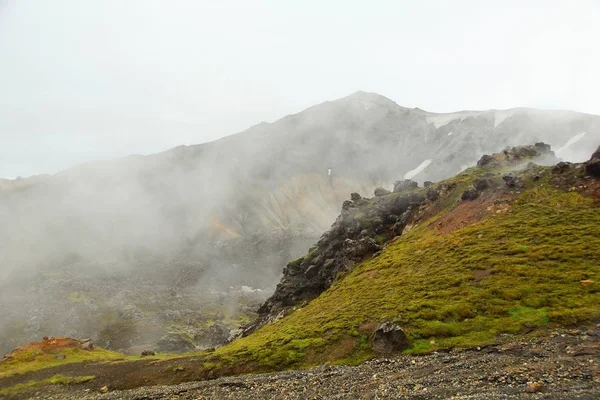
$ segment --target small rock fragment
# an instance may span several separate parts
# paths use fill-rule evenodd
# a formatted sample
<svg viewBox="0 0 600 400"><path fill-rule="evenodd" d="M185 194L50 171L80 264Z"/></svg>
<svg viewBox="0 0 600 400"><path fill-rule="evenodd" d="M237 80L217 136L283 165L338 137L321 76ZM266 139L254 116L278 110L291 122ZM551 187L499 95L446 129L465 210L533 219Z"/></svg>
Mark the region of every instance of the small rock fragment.
<svg viewBox="0 0 600 400"><path fill-rule="evenodd" d="M539 382L532 382L534 383L530 383L525 387L525 391L528 393L532 393L541 392L543 389L543 384Z"/></svg>
<svg viewBox="0 0 600 400"><path fill-rule="evenodd" d="M377 197L379 197L387 195L391 193L390 191L382 187L377 187L374 191L374 195Z"/></svg>

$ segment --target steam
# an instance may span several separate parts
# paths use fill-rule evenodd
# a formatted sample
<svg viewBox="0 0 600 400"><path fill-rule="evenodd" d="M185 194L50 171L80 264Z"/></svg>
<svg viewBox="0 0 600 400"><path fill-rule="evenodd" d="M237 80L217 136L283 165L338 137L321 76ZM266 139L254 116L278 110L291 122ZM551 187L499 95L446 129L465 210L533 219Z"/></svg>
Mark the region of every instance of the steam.
<svg viewBox="0 0 600 400"><path fill-rule="evenodd" d="M313 107L270 124L261 123L240 134L202 145L181 146L159 154L83 164L54 175L0 182L0 302L6 312L0 314L0 351L7 351L20 344L47 335L89 336L122 350L154 345L170 329L197 337L197 346L207 345L202 335L207 324L218 324L218 330L232 329L275 289L285 263L305 253L331 225L351 191L368 197L377 186L389 187L401 177L436 181L453 175L481 157L509 146L544 141L560 145L559 154L564 158L585 153L587 158L600 141L600 118L576 113L529 111L512 112L497 125L496 111L439 115L402 107L380 95L358 92L350 96Z"/></svg>

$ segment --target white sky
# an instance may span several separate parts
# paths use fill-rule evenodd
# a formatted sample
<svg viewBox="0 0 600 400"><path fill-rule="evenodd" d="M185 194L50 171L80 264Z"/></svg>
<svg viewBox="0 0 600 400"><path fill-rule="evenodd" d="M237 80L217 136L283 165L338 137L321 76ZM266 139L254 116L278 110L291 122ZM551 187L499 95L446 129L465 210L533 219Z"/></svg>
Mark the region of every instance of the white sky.
<svg viewBox="0 0 600 400"><path fill-rule="evenodd" d="M508 108L518 106L565 109L600 114L600 1L573 0L483 1L391 1L275 0L271 1L191 0L0 0L0 177L53 173L83 161L137 153L148 154L179 145L205 142L243 130L261 121L272 121L315 104L362 90L380 93L402 105L440 112L468 109Z"/></svg>

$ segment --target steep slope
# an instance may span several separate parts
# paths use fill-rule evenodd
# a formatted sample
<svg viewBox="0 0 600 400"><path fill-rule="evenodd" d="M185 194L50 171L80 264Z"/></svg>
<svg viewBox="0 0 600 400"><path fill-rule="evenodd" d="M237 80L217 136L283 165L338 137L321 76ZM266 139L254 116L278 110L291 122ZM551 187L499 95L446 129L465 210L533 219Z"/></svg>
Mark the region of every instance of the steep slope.
<svg viewBox="0 0 600 400"><path fill-rule="evenodd" d="M284 302L285 280L297 275L290 268L274 295L262 308L269 322L256 332L216 351L214 358L230 368L236 363L249 363L260 369L278 368L343 360L350 362L363 360L373 354L372 345L374 330L385 320L402 326L410 342L409 351L418 352L458 346L474 346L488 344L504 333L521 333L547 326L569 326L598 320L600 316L600 272L596 248L600 243L600 181L587 175L584 165L559 163L556 167L524 166L508 162L505 153L492 158L483 158L480 167L470 169L436 186L437 200L427 200L426 189L413 189L413 193L394 193L384 196L399 199L413 197L413 208L400 238L393 239L379 252L362 262L343 271L332 271L337 274L332 286L306 305L300 297ZM342 216L348 229L380 205L381 199L362 200L351 213ZM397 223L389 222L382 227L392 235ZM323 242L306 257L311 257L326 249ZM470 201L463 193L477 189L478 196ZM307 267L299 280L311 285ZM379 218L372 213L370 222Z"/></svg>
<svg viewBox="0 0 600 400"><path fill-rule="evenodd" d="M109 384L111 390L180 382L250 372L270 371L332 363L359 363L378 354L426 353L494 344L489 351L509 350L530 343L553 347L557 352L595 357L600 350L596 327L583 334L589 325L600 321L600 269L597 249L600 244L600 177L595 175L595 155L589 163L573 164L560 162L552 166L541 166L533 162L554 157L548 145L540 143L530 146L507 148L501 153L482 157L477 165L452 178L419 189L411 180L396 185L395 191L368 199L355 194L343 204L342 212L331 230L301 259L290 262L274 295L263 305L260 318L249 335L217 349L183 357L87 365L86 373L94 372L95 380L82 384L95 389ZM14 388L32 378L43 380L61 373L77 380L84 370L59 360L39 371L35 356L27 360L0 362L0 383ZM382 323L402 339L400 348L380 346ZM564 376L561 385L571 379L591 380L596 372L594 362L578 362L582 376ZM535 368L560 373L558 358L547 364L541 357ZM485 363L496 363L509 372L511 363L504 357L487 357ZM584 330L561 331L556 340L547 338L558 329L581 326ZM458 357L476 357L454 352L446 358L451 363ZM439 364L442 352L426 361ZM528 357L545 352L533 347ZM414 359L399 363L418 363Z"/></svg>
<svg viewBox="0 0 600 400"><path fill-rule="evenodd" d="M406 175L419 182L446 178L475 163L480 154L498 151L506 146L543 140L562 150L560 154L582 162L580 152L600 140L600 117L572 112L553 112L527 109L476 111L441 114L405 108L380 95L359 92L344 98L320 104L272 123L262 123L240 133L211 143L178 147L162 153L87 164L22 185L3 182L0 191L0 300L11 311L0 316L0 352L46 335L72 334L97 338L104 322L89 324L89 315L120 313L120 308L137 309L143 325L158 323L162 333L167 333L172 323L187 332L185 316L172 321L155 315L173 311L191 315L185 310L208 307L194 292L211 299L218 309L221 297L237 298L244 285L263 290L261 301L273 291L285 262L302 254L338 216L340 203L351 192L370 193L378 186L391 186L393 181ZM170 299L168 309L146 303L148 291ZM153 347L156 342L134 339L135 344ZM137 277L144 276L143 284L135 285ZM237 321L226 322L225 330ZM209 314L225 314L211 309ZM243 320L250 316L243 310ZM238 310L226 314L240 315Z"/></svg>

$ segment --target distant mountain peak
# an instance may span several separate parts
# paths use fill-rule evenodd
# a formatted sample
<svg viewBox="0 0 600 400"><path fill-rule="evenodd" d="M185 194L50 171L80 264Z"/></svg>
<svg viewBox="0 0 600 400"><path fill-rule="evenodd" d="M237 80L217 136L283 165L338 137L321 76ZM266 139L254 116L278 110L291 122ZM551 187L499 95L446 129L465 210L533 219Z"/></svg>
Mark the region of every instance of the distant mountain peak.
<svg viewBox="0 0 600 400"><path fill-rule="evenodd" d="M339 100L349 100L370 102L375 103L381 105L385 105L389 106L392 105L396 107L401 107L392 100L384 96L377 93L361 91L359 90Z"/></svg>

